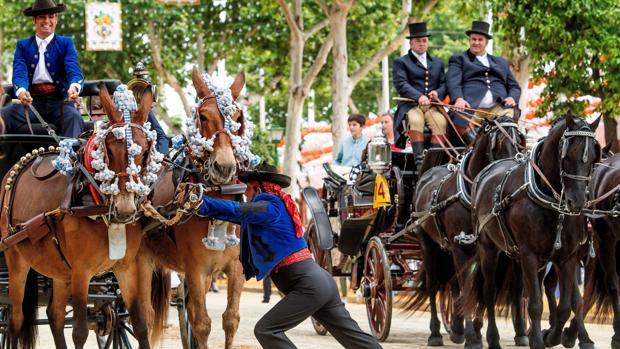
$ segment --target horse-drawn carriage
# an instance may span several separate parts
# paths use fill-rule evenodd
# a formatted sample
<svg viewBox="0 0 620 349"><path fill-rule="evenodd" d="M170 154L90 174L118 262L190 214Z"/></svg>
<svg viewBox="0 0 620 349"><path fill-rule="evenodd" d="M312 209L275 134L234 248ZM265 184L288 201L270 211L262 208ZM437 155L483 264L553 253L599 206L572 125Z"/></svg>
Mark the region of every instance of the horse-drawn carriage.
<svg viewBox="0 0 620 349"><path fill-rule="evenodd" d="M450 161L452 157L443 149L427 149L421 168L416 168L414 154L405 152L393 152L381 133L368 144L366 161L361 165L360 172L354 180L348 180L335 172L327 163L323 165L327 175L324 179L324 186L320 191L310 186L303 189L304 200L312 215L307 226L306 237L310 249L318 263L335 277L350 277L350 288L364 296L369 324L373 335L380 341L386 340L389 335L394 291L405 291L411 289L413 279L422 259L419 243L415 235L409 230L411 213L411 200L420 173L429 168ZM446 296L443 300L445 318L449 317L451 302ZM318 334L325 334L326 330L313 318L313 324Z"/></svg>

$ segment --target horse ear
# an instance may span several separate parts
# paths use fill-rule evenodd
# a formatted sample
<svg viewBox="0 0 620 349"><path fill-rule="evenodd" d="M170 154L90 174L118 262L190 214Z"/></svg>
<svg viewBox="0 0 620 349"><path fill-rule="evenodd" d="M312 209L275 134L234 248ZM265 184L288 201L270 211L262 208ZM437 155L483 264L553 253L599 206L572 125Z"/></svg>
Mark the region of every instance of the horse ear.
<svg viewBox="0 0 620 349"><path fill-rule="evenodd" d="M601 150L601 153L607 156L607 155L611 154L611 149L613 145L613 141L609 141Z"/></svg>
<svg viewBox="0 0 620 349"><path fill-rule="evenodd" d="M236 75L235 79L230 88L232 95L233 99L236 100L240 94L245 84L245 74L243 70L242 70Z"/></svg>
<svg viewBox="0 0 620 349"><path fill-rule="evenodd" d="M567 129L573 129L575 125L574 117L570 114L569 114L565 116L566 124Z"/></svg>
<svg viewBox="0 0 620 349"><path fill-rule="evenodd" d="M208 94L209 94L209 90L204 81L201 73L198 69L197 67L194 67L192 71L192 80L196 91L199 98L201 99Z"/></svg>
<svg viewBox="0 0 620 349"><path fill-rule="evenodd" d="M139 108L134 118L133 122L142 125L147 121L149 112L150 112L153 101L153 93L152 88L148 87L144 92L142 96Z"/></svg>
<svg viewBox="0 0 620 349"><path fill-rule="evenodd" d="M589 125L592 131L595 132L598 127L600 121L602 116L600 114L599 117L597 117L595 121L590 124Z"/></svg>
<svg viewBox="0 0 620 349"><path fill-rule="evenodd" d="M107 89L106 85L102 81L99 84L99 96L102 107L109 119L113 123L118 123L122 122L122 116L120 112L116 107Z"/></svg>

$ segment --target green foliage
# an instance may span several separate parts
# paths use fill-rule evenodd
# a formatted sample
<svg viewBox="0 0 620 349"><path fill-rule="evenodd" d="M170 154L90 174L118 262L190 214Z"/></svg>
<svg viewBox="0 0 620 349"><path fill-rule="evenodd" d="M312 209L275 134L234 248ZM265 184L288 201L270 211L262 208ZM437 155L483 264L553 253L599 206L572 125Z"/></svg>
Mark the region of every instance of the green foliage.
<svg viewBox="0 0 620 349"><path fill-rule="evenodd" d="M547 82L547 86L543 93L543 103L538 111L539 115L543 115L552 110L556 116L567 112L582 113L584 105L571 97L590 95L602 98L602 104L599 111L606 115L617 115L620 110L620 28L620 3L615 0L527 0L494 0L493 4L496 17L496 26L501 32L500 39L517 47L521 44L526 48L532 63L535 78L544 78ZM524 28L524 38L520 32L520 28Z"/></svg>
<svg viewBox="0 0 620 349"><path fill-rule="evenodd" d="M272 165L277 166L275 159L275 144L272 143L270 133L268 130L263 130L256 127L253 131L254 133L250 147L250 150L261 158L261 162L265 162Z"/></svg>

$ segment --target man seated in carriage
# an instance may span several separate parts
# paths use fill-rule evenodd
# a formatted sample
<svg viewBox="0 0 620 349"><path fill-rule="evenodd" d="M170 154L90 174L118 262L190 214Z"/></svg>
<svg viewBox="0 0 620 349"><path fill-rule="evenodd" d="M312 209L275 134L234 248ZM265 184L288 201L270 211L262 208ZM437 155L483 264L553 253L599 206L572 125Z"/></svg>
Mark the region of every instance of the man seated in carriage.
<svg viewBox="0 0 620 349"><path fill-rule="evenodd" d="M508 116L513 117L521 92L519 85L511 71L508 62L505 58L488 54L486 50L488 42L493 37L489 34L490 24L483 21L473 21L471 29L465 32L469 37L469 50L455 54L450 58L446 77L447 91L458 113L468 108L477 109L472 119L479 121L484 118L493 118L499 116ZM464 118L458 117L453 119L458 131L469 144L475 136L473 125Z"/></svg>
<svg viewBox="0 0 620 349"><path fill-rule="evenodd" d="M400 101L396 112L394 137L395 145L399 148L404 148L406 142L405 131L408 135L417 164L421 164L424 147L424 128L426 122L432 133L431 143L433 148L441 145L440 137L446 133L447 121L437 108L430 102L442 100L446 94L444 67L443 62L438 58L428 55L428 37L432 36L427 32L426 22L409 24L410 35L406 38L410 39L410 49L408 53L394 61L393 70L393 83L400 96L412 101ZM407 121L409 125L408 131L403 126L403 121Z"/></svg>
<svg viewBox="0 0 620 349"><path fill-rule="evenodd" d="M18 41L14 54L13 69L13 82L15 93L22 105L9 105L2 110L7 133L15 132L22 126L30 122L25 118L28 117L31 122L39 122L33 112L25 113L29 105L33 105L45 120L55 125L63 136L70 137L76 137L83 131L83 122L80 112L75 108L74 103L78 99L84 78L81 71L75 46L72 38L58 35L55 32L59 13L65 10L64 4L58 4L53 0L36 0L32 6L24 10L24 15L31 17L36 31L35 35Z"/></svg>

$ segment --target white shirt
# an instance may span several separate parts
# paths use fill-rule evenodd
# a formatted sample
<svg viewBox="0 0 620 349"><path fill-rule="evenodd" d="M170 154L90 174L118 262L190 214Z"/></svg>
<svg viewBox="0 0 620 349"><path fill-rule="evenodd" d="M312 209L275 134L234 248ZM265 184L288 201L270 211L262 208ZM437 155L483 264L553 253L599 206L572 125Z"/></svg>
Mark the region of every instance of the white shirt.
<svg viewBox="0 0 620 349"><path fill-rule="evenodd" d="M54 37L55 33L53 33L47 37L43 39L36 35L35 36L36 42L39 49L39 60L36 67L33 75L32 84L48 83L52 83L54 82L47 68L45 61L45 54L47 47L52 41ZM72 83L71 87L75 86L79 94L82 85L77 83ZM16 90L16 96L18 96L25 90L23 87Z"/></svg>
<svg viewBox="0 0 620 349"><path fill-rule="evenodd" d="M479 108L492 108L495 104L492 94L489 88L480 103ZM485 51L484 55L480 56L476 56L476 60L477 58L484 66L488 68L490 66L487 53ZM488 81L488 76L487 79Z"/></svg>
<svg viewBox="0 0 620 349"><path fill-rule="evenodd" d="M426 68L427 68L427 63L426 52L425 52L420 55L416 53L416 52L412 50L412 52L419 62Z"/></svg>

